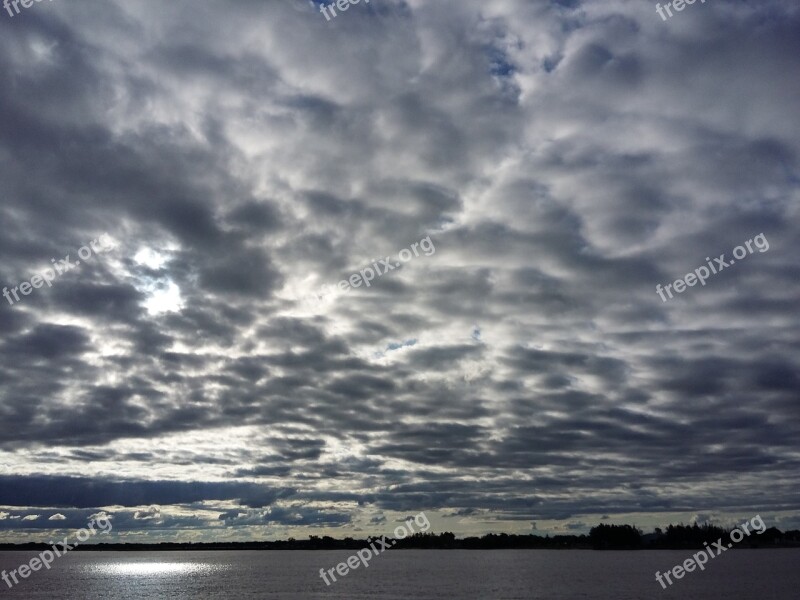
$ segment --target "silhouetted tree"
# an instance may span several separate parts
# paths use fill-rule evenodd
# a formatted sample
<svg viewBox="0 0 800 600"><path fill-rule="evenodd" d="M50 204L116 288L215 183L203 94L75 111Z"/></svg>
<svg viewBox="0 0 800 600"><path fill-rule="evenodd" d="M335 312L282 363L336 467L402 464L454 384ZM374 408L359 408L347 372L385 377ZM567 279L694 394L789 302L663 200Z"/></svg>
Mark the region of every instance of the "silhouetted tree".
<svg viewBox="0 0 800 600"><path fill-rule="evenodd" d="M633 549L641 547L641 538L642 532L634 526L626 525L610 525L603 524L594 527L590 530L589 539L594 549Z"/></svg>

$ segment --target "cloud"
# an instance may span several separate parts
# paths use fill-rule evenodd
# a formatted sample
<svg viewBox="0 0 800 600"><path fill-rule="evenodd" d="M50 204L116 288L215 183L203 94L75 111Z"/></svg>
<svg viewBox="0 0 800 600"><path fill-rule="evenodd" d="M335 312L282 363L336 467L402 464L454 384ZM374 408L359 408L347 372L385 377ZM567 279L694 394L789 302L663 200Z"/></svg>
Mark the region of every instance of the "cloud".
<svg viewBox="0 0 800 600"><path fill-rule="evenodd" d="M134 520L145 520L160 519L161 515L161 511L160 507L156 505L151 505L148 509L144 510L137 510L134 514Z"/></svg>
<svg viewBox="0 0 800 600"><path fill-rule="evenodd" d="M262 539L330 529L346 534L426 510L470 535L490 527L527 532L530 522L553 531L609 519L648 525L712 514L723 522L749 505L792 523L798 479L797 207L800 179L800 125L796 120L800 14L789 0L707 6L664 23L650 5L622 0L536 3L521 0L386 0L328 22L308 3L243 3L202 6L178 0L156 13L144 2L116 0L92 7L53 3L6 27L0 42L0 95L3 186L0 285L10 290L107 231L116 247L12 303L0 298L0 459L0 523L4 538L85 525L91 512L113 509L116 528L144 538ZM430 235L436 255L415 258L373 283L308 304L303 298ZM654 291L763 232L771 250L756 254L664 303Z"/></svg>
<svg viewBox="0 0 800 600"><path fill-rule="evenodd" d="M40 506L44 505L80 508L115 505L132 507L154 504L185 504L210 500L240 499L243 504L256 507L267 506L279 498L290 496L291 490L272 489L258 484L241 483L174 481L121 481L59 476L0 476L0 504L10 506ZM141 515L158 513L158 506L151 506L147 511L136 511Z"/></svg>

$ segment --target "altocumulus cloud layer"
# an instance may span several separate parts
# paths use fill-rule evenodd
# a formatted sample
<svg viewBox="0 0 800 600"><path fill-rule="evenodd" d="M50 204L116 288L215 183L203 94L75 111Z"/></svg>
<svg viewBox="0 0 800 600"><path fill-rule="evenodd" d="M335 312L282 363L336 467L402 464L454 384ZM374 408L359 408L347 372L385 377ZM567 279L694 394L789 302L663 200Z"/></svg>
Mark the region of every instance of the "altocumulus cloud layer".
<svg viewBox="0 0 800 600"><path fill-rule="evenodd" d="M794 0L699 2L664 23L650 2L614 0L372 0L327 22L314 4L300 1L112 1L37 4L12 18L2 13L0 43L0 281L11 288L107 231L115 247L12 305L0 299L0 539L42 539L56 530L82 527L97 509L108 510L120 539L244 539L388 531L407 515L425 509L435 527L463 534L487 531L576 531L605 517L646 526L708 517L722 523L757 513L780 528L798 527L800 329L798 325L800 192L800 12ZM665 304L654 290L763 232L771 245ZM306 296L428 236L437 247L363 287L310 302Z"/></svg>

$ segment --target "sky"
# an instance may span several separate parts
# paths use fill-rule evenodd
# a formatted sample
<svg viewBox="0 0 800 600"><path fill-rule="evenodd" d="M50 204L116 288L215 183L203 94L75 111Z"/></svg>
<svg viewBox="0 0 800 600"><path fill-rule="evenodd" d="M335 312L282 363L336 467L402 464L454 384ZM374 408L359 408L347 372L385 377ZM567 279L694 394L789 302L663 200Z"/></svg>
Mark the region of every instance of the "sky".
<svg viewBox="0 0 800 600"><path fill-rule="evenodd" d="M642 528L706 521L729 526L759 513L768 527L800 528L800 267L800 9L795 0L708 0L661 19L653 1L634 0L371 0L328 19L308 0L103 0L58 1L0 13L0 286L0 525L0 542L42 540L83 527L99 510L111 515L115 541L222 541L386 535L409 516L425 512L434 532L579 534L600 523L633 523Z"/></svg>

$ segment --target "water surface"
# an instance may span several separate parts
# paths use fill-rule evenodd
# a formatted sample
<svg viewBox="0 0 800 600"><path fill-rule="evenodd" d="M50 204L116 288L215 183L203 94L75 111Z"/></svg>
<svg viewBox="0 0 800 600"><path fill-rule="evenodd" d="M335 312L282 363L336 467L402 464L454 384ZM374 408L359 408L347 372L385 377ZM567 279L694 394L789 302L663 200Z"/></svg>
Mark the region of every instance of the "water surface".
<svg viewBox="0 0 800 600"><path fill-rule="evenodd" d="M0 580L0 597L37 600L68 598L84 600L149 600L328 599L437 600L441 599L476 600L638 600L656 598L678 598L685 600L797 600L800 588L800 549L742 550L730 551L708 562L705 571L689 573L665 591L654 579L655 570L663 572L691 557L691 551L598 552L573 550L560 551L548 550L392 550L374 558L368 568L359 567L328 587L319 576L320 568L329 569L353 554L349 551L110 552L77 552L55 560L50 571L37 571L10 590ZM0 552L0 570L13 570L37 554L32 552Z"/></svg>

